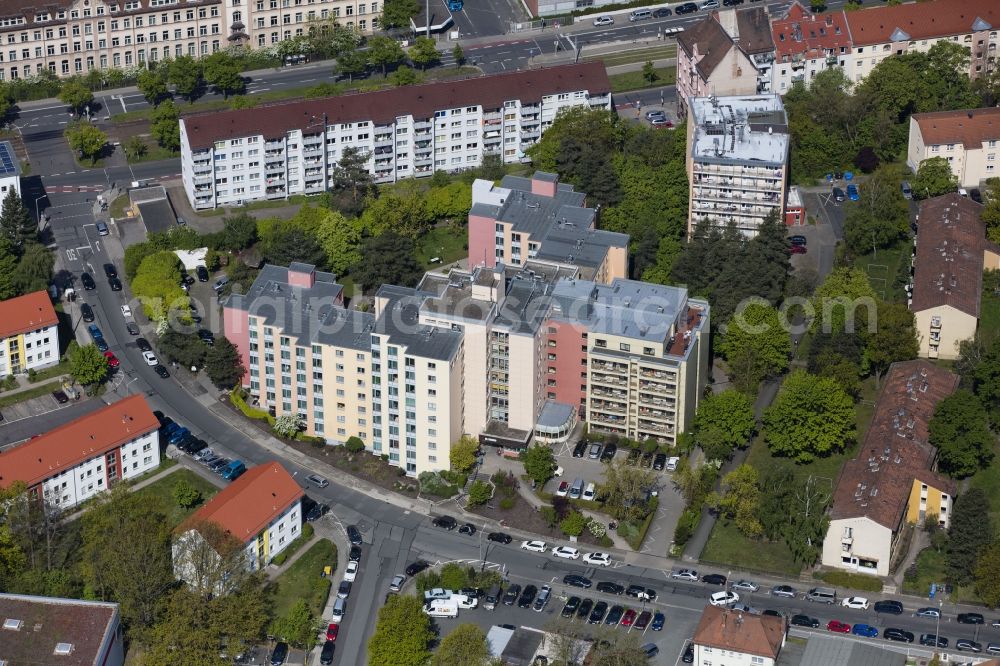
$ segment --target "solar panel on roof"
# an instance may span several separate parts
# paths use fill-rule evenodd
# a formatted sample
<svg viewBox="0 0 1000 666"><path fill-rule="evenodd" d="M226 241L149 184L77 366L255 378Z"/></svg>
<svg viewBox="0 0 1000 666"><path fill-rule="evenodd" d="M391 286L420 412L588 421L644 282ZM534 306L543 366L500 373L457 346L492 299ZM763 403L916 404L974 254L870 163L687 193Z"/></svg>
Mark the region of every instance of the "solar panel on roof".
<svg viewBox="0 0 1000 666"><path fill-rule="evenodd" d="M8 142L0 142L0 176L15 175L18 171L17 165L11 144Z"/></svg>

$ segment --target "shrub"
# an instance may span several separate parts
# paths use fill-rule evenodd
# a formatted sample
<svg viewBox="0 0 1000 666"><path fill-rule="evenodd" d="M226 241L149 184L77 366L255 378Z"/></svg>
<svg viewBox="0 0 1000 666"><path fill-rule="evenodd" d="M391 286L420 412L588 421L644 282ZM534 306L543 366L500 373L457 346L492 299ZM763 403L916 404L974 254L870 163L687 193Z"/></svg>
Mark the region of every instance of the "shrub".
<svg viewBox="0 0 1000 666"><path fill-rule="evenodd" d="M427 471L420 474L418 477L421 493L433 495L444 498L449 498L458 494L459 490L456 486L448 483L442 477L440 473Z"/></svg>
<svg viewBox="0 0 1000 666"><path fill-rule="evenodd" d="M36 369L32 368L28 370L27 374L27 378L29 382L35 382L36 380L37 374Z"/></svg>
<svg viewBox="0 0 1000 666"><path fill-rule="evenodd" d="M468 493L468 504L471 506L478 506L486 503L491 498L492 494L491 488L487 483L477 480L470 487Z"/></svg>
<svg viewBox="0 0 1000 666"><path fill-rule="evenodd" d="M266 420L273 425L274 419L268 412L251 406L246 403L243 391L237 387L230 394L231 403L246 417L257 420Z"/></svg>
<svg viewBox="0 0 1000 666"><path fill-rule="evenodd" d="M441 581L441 577L439 573L435 571L426 571L419 574L414 582L418 593L423 593L424 591L432 589L436 587L440 587Z"/></svg>
<svg viewBox="0 0 1000 666"><path fill-rule="evenodd" d="M468 479L467 475L460 472L449 470L441 470L439 473L441 477L450 483L460 488L464 487Z"/></svg>
<svg viewBox="0 0 1000 666"><path fill-rule="evenodd" d="M345 443L345 448L351 453L358 453L364 450L365 448L364 442L359 438L355 436L351 436Z"/></svg>
<svg viewBox="0 0 1000 666"><path fill-rule="evenodd" d="M582 513L574 511L568 516L560 522L560 528L565 535L572 536L579 536L586 527L588 520Z"/></svg>
<svg viewBox="0 0 1000 666"><path fill-rule="evenodd" d="M516 503L516 499L513 497L505 497L500 501L499 506L501 510L509 510L513 509Z"/></svg>
<svg viewBox="0 0 1000 666"><path fill-rule="evenodd" d="M606 536L606 524L591 518L587 525L587 529L591 534L599 539Z"/></svg>
<svg viewBox="0 0 1000 666"><path fill-rule="evenodd" d="M172 495L176 503L179 507L187 509L199 504L202 500L202 493L185 480L181 479L175 483L172 489Z"/></svg>
<svg viewBox="0 0 1000 666"><path fill-rule="evenodd" d="M687 507L682 513L675 529L674 538L675 547L683 547L688 542L693 535L696 529L700 519L700 510L692 507Z"/></svg>
<svg viewBox="0 0 1000 666"><path fill-rule="evenodd" d="M303 423L298 415L287 414L276 418L272 424L272 428L276 434L288 438L294 437L302 429Z"/></svg>
<svg viewBox="0 0 1000 666"><path fill-rule="evenodd" d="M555 525L560 522L556 510L551 506L542 506L540 510L540 515L550 527Z"/></svg>

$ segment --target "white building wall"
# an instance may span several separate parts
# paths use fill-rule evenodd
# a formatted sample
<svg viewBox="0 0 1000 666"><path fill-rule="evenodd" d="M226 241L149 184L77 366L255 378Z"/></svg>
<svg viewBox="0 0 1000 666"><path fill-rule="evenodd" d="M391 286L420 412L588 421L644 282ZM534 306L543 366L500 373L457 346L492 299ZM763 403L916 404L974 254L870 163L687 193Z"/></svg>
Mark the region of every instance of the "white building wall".
<svg viewBox="0 0 1000 666"><path fill-rule="evenodd" d="M775 660L769 657L765 657L705 646L695 643L694 648L695 656L694 660L695 664L708 666L712 664L718 664L728 666L774 666Z"/></svg>
<svg viewBox="0 0 1000 666"><path fill-rule="evenodd" d="M880 576L888 576L891 558L892 531L866 517L831 520L823 546L822 557L822 565L855 572L870 573ZM857 566L859 559L869 560L877 562L877 567L873 570Z"/></svg>
<svg viewBox="0 0 1000 666"><path fill-rule="evenodd" d="M266 566L275 556L287 548L289 544L301 535L302 523L301 501L297 501L272 521L266 529L266 537L268 545L268 560L262 564ZM250 562L255 561L255 553L248 553ZM254 547L256 540L251 542L250 547Z"/></svg>
<svg viewBox="0 0 1000 666"><path fill-rule="evenodd" d="M508 425L515 430L534 431L540 409L540 393L537 379L539 370L544 366L538 362L539 343L544 336L522 335L512 333L509 337L509 398Z"/></svg>

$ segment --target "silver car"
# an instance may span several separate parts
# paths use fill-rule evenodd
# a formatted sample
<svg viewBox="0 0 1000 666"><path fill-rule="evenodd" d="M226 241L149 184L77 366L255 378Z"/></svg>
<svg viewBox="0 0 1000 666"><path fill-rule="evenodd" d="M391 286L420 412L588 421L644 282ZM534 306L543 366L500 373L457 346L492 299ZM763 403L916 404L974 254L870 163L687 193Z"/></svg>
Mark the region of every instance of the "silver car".
<svg viewBox="0 0 1000 666"><path fill-rule="evenodd" d="M797 593L795 589L787 585L779 585L772 588L771 593L772 596L791 598L795 598Z"/></svg>
<svg viewBox="0 0 1000 666"><path fill-rule="evenodd" d="M760 588L757 584L751 581L741 579L732 584L732 589L742 591L751 592L755 592Z"/></svg>
<svg viewBox="0 0 1000 666"><path fill-rule="evenodd" d="M311 474L306 477L307 481L308 481L319 488L325 488L329 485L329 481L323 477L315 474Z"/></svg>

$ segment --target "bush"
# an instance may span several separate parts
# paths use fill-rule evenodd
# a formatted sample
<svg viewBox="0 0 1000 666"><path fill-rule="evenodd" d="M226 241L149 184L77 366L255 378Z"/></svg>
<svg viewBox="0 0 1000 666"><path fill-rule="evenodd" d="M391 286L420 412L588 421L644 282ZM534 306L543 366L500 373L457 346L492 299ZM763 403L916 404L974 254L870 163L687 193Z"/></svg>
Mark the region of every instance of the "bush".
<svg viewBox="0 0 1000 666"><path fill-rule="evenodd" d="M230 401L242 414L248 418L259 420L266 420L273 426L274 420L267 411L252 407L246 403L244 392L238 387L230 393Z"/></svg>
<svg viewBox="0 0 1000 666"><path fill-rule="evenodd" d="M675 547L682 548L690 539L694 533L700 520L701 513L700 508L686 507L682 513L675 529L674 538Z"/></svg>
<svg viewBox="0 0 1000 666"><path fill-rule="evenodd" d="M478 506L487 503L492 495L491 487L485 482L477 480L470 487L468 493L468 504L471 506Z"/></svg>
<svg viewBox="0 0 1000 666"><path fill-rule="evenodd" d="M441 581L441 577L439 573L435 571L426 571L419 574L416 579L415 584L418 594L422 594L424 591L432 589L436 587L440 587Z"/></svg>
<svg viewBox="0 0 1000 666"><path fill-rule="evenodd" d="M464 487L468 479L467 475L459 472L448 470L441 470L439 473L441 477L450 483L460 488Z"/></svg>
<svg viewBox="0 0 1000 666"><path fill-rule="evenodd" d="M365 448L364 442L359 438L355 436L351 436L345 443L345 448L351 453L358 453L364 450Z"/></svg>
<svg viewBox="0 0 1000 666"><path fill-rule="evenodd" d="M843 571L822 571L824 572L813 573L815 577L833 586L878 593L882 592L883 587L880 579L876 577L865 574L860 574Z"/></svg>
<svg viewBox="0 0 1000 666"><path fill-rule="evenodd" d="M459 490L457 487L445 481L440 473L427 471L420 474L418 478L421 493L433 495L444 498L450 498L458 494Z"/></svg>
<svg viewBox="0 0 1000 666"><path fill-rule="evenodd" d="M513 509L516 503L516 499L513 497L505 497L500 501L499 506L501 510L509 510Z"/></svg>

